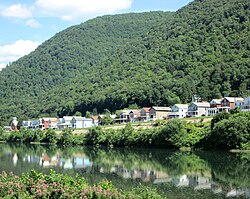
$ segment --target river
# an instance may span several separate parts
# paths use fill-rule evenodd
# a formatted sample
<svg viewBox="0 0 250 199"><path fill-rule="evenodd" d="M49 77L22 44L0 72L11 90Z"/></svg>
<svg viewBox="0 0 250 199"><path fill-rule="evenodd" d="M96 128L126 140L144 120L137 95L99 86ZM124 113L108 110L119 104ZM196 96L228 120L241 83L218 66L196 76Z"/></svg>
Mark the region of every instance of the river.
<svg viewBox="0 0 250 199"><path fill-rule="evenodd" d="M48 174L51 168L57 172L75 176L77 173L86 178L90 184L96 183L104 179L112 181L115 187L128 190L140 184L156 188L160 192L172 199L178 199L183 198L188 199L235 198L250 198L250 153L244 153L240 154L225 152L205 152L201 151L193 152L187 152L173 151L162 149L112 149L84 147L74 147L58 148L57 146L12 144L1 144L0 145L0 171L12 172L17 175L28 172L32 169Z"/></svg>

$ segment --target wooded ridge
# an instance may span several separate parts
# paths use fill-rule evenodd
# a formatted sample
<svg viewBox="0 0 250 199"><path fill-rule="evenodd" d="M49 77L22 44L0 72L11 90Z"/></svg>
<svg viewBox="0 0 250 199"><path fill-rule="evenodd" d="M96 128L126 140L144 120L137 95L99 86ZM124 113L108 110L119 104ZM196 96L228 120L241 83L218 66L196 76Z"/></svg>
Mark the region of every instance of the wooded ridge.
<svg viewBox="0 0 250 199"><path fill-rule="evenodd" d="M165 105L170 106L176 103L187 103L193 94L197 94L204 100L226 96L240 96L244 97L250 94L250 9L250 2L246 0L196 0L185 7L175 12L162 12L134 13L99 17L76 26L71 27L59 33L41 45L32 53L12 63L0 73L0 125L7 125L12 116L16 116L22 120L29 118L36 118L49 115L54 116L71 115L78 111L84 114L95 109L100 113L107 109L114 111L136 103L138 106Z"/></svg>

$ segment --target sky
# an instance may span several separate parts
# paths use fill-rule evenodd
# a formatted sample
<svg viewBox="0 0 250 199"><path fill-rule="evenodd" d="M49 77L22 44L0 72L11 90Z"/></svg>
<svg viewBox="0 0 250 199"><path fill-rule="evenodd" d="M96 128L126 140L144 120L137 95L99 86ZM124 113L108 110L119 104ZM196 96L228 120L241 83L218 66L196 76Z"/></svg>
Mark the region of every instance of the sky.
<svg viewBox="0 0 250 199"><path fill-rule="evenodd" d="M114 14L134 12L154 11L158 10L167 11L175 11L191 2L193 0L0 0L0 70L6 66L7 64L12 62L36 49L41 43L50 38L57 33L69 27L99 16L110 14Z"/></svg>

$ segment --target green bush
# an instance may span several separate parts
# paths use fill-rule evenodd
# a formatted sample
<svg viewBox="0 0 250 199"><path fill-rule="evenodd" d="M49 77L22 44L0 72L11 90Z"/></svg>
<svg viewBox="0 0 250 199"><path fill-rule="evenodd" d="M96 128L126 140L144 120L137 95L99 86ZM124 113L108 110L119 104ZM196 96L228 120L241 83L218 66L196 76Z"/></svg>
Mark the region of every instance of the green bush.
<svg viewBox="0 0 250 199"><path fill-rule="evenodd" d="M20 177L4 173L0 174L0 198L55 198L82 198L95 199L99 198L106 199L114 198L112 199L129 198L131 199L136 198L164 198L156 192L156 190L151 189L141 186L136 188L132 191L119 191L113 187L112 183L108 181L103 181L95 185L89 186L86 180L78 175L74 178L66 175L58 174L51 170L49 175L42 174L33 170L28 174L24 174Z"/></svg>
<svg viewBox="0 0 250 199"><path fill-rule="evenodd" d="M240 147L246 148L248 144L247 144L250 140L250 125L249 121L250 117L250 113L237 113L239 114L235 114L227 119L224 119L216 123L211 131L211 136L210 140L214 146L214 147L224 149L231 149L242 148Z"/></svg>
<svg viewBox="0 0 250 199"><path fill-rule="evenodd" d="M45 136L42 141L48 143L52 143L53 144L57 143L58 139L58 135L57 137L55 130L51 129L48 129L46 133L45 132Z"/></svg>

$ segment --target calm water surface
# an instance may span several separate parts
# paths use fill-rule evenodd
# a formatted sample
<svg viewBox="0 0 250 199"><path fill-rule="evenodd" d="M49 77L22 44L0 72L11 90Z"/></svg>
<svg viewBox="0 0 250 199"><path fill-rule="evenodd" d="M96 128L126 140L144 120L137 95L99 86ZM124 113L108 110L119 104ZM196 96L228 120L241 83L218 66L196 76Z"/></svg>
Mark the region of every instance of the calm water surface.
<svg viewBox="0 0 250 199"><path fill-rule="evenodd" d="M104 179L111 180L116 187L128 190L140 184L154 187L171 199L188 198L192 199L209 198L250 198L250 153L241 154L237 154L222 152L186 152L172 151L161 149L103 149L76 147L59 148L55 146L33 145L18 145L0 144L0 171L12 172L17 175L28 172L32 169L45 173L49 173L50 168L58 172L70 175L74 175L77 173L86 178L91 184L96 183Z"/></svg>

